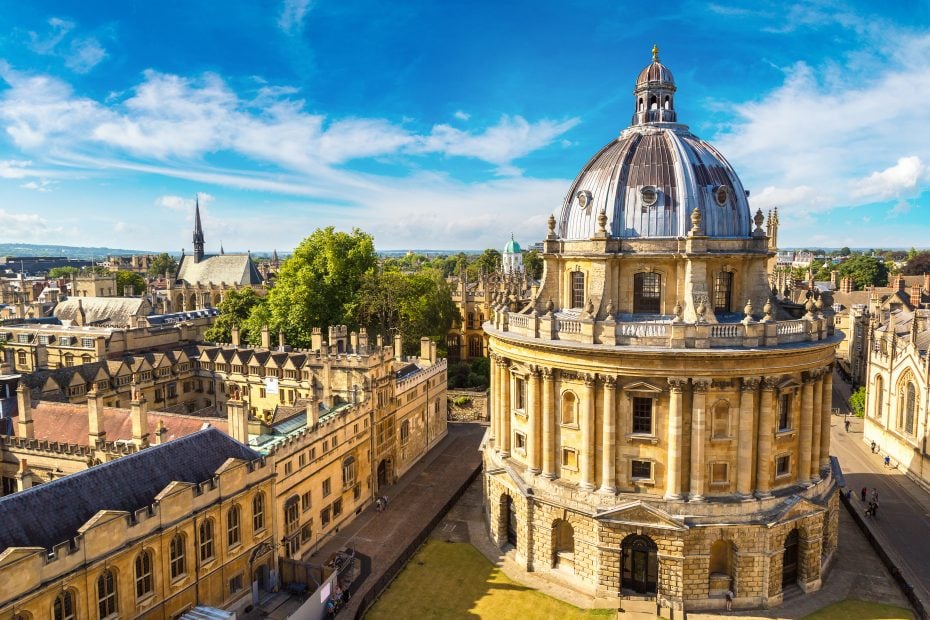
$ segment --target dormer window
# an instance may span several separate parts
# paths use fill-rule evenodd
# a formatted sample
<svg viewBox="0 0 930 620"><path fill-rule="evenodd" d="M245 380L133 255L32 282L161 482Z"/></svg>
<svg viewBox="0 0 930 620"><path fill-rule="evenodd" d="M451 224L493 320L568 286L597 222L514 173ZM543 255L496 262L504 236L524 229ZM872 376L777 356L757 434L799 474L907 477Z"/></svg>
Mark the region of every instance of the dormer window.
<svg viewBox="0 0 930 620"><path fill-rule="evenodd" d="M727 204L730 192L730 188L725 185L719 185L714 190L714 196L716 203L720 206L724 206Z"/></svg>

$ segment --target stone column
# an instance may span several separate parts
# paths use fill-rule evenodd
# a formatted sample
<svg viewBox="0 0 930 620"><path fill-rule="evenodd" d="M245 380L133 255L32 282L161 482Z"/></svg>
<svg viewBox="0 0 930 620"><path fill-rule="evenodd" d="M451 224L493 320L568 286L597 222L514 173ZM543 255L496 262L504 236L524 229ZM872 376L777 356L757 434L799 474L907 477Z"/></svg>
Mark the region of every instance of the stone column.
<svg viewBox="0 0 930 620"><path fill-rule="evenodd" d="M498 379L499 373L498 369L497 356L493 354L489 355L490 363L490 388L489 392L490 408L490 439L495 451L499 450L498 429L498 425L500 414L498 408Z"/></svg>
<svg viewBox="0 0 930 620"><path fill-rule="evenodd" d="M802 380L799 433L799 461L797 477L797 482L808 482L810 477L812 438L813 404L813 379L808 371L802 374Z"/></svg>
<svg viewBox="0 0 930 620"><path fill-rule="evenodd" d="M668 447L666 467L666 485L665 500L681 500L682 417L683 413L682 389L687 379L675 377L669 377L668 382L670 386L669 409L667 436Z"/></svg>
<svg viewBox="0 0 930 620"><path fill-rule="evenodd" d="M612 495L617 492L616 479L616 377L609 376L604 379L603 410L602 457L602 482L599 492L603 494Z"/></svg>
<svg viewBox="0 0 930 620"><path fill-rule="evenodd" d="M757 476L756 489L756 496L760 498L770 497L772 456L772 447L774 431L774 425L773 414L775 381L775 377L764 377L760 401L758 440L758 454L756 472Z"/></svg>
<svg viewBox="0 0 930 620"><path fill-rule="evenodd" d="M596 454L595 437L595 414L596 378L594 374L585 375L585 393L582 410L582 446L581 479L580 489L593 490L595 486L595 458Z"/></svg>
<svg viewBox="0 0 930 620"><path fill-rule="evenodd" d="M541 425L540 420L541 416L539 399L540 373L539 367L530 367L527 385L527 399L526 403L528 427L527 448L527 463L532 474L537 474L541 473L540 452L539 448L540 444Z"/></svg>
<svg viewBox="0 0 930 620"><path fill-rule="evenodd" d="M741 384L738 435L737 474L737 493L744 499L749 499L752 495L753 434L753 426L755 410L755 396L760 383L760 378L744 378Z"/></svg>
<svg viewBox="0 0 930 620"><path fill-rule="evenodd" d="M826 368L822 384L822 402L821 423L820 446L820 469L830 468L830 435L832 408L833 380L833 367L831 365Z"/></svg>
<svg viewBox="0 0 930 620"><path fill-rule="evenodd" d="M705 426L707 391L710 381L705 379L694 379L692 383L693 394L692 401L692 418L690 480L690 501L702 501L704 497L705 473L706 465L704 456L705 440Z"/></svg>
<svg viewBox="0 0 930 620"><path fill-rule="evenodd" d="M500 426L501 438L501 447L500 454L502 458L506 458L510 456L511 437L511 426L512 408L510 391L511 385L511 378L509 370L510 360L502 359L500 368L501 378L501 397L500 401L501 415L501 422Z"/></svg>
<svg viewBox="0 0 930 620"><path fill-rule="evenodd" d="M542 477L553 479L557 477L556 470L555 421L554 390L555 392L554 371L550 368L543 368L542 425Z"/></svg>
<svg viewBox="0 0 930 620"><path fill-rule="evenodd" d="M809 468L809 477L812 483L816 483L819 479L820 461L820 451L822 415L822 386L823 380L822 371L818 370L814 375L816 378L812 387L813 395L812 418L811 460Z"/></svg>

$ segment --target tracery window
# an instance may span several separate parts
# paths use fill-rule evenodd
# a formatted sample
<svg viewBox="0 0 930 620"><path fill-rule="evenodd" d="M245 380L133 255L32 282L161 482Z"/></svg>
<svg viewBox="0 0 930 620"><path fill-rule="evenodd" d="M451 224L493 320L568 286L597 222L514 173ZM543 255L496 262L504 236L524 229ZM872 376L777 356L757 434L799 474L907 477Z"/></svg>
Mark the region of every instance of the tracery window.
<svg viewBox="0 0 930 620"><path fill-rule="evenodd" d="M63 590L56 598L53 605L53 620L75 620L76 616L75 609L75 598L73 590Z"/></svg>
<svg viewBox="0 0 930 620"><path fill-rule="evenodd" d="M171 540L169 546L170 578L173 580L178 578L185 574L186 570L185 547L183 535L177 534Z"/></svg>
<svg viewBox="0 0 930 620"><path fill-rule="evenodd" d="M150 551L144 550L135 558L135 576L136 598L140 599L154 591L154 587L152 567L152 555Z"/></svg>
<svg viewBox="0 0 930 620"><path fill-rule="evenodd" d="M202 521L199 527L199 547L200 561L204 562L214 557L214 528L212 519L207 518Z"/></svg>
<svg viewBox="0 0 930 620"><path fill-rule="evenodd" d="M116 578L114 572L109 569L105 569L98 578L97 583L98 615L99 619L103 620L117 614L117 597Z"/></svg>
<svg viewBox="0 0 930 620"><path fill-rule="evenodd" d="M252 507L253 523L253 531L255 532L263 530L265 526L264 515L264 506L265 502L264 493L258 492L253 499Z"/></svg>
<svg viewBox="0 0 930 620"><path fill-rule="evenodd" d="M227 538L228 546L231 547L240 543L240 509L238 505L234 505L227 511Z"/></svg>

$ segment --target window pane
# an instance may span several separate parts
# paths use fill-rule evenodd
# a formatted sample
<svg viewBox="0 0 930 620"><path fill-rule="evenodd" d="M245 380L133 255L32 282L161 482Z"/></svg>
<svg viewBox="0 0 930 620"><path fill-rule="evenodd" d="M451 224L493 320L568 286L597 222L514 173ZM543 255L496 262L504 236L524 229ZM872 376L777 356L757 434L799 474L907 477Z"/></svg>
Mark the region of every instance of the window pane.
<svg viewBox="0 0 930 620"><path fill-rule="evenodd" d="M643 398L633 397L633 433L652 434L652 408L653 400L650 398Z"/></svg>

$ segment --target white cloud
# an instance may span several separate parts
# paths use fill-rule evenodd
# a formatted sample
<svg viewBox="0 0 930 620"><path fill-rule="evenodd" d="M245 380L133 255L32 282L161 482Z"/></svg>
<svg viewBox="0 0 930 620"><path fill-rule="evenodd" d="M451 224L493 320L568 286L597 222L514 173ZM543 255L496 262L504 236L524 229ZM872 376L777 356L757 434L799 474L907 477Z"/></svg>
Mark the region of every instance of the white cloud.
<svg viewBox="0 0 930 620"><path fill-rule="evenodd" d="M52 191L51 187L55 182L48 179L41 179L37 181L30 181L19 186L23 188L45 193Z"/></svg>
<svg viewBox="0 0 930 620"><path fill-rule="evenodd" d="M54 56L63 59L66 66L76 73L86 73L107 57L107 52L95 36L71 36L77 26L74 22L54 17L48 20L49 31L42 34L33 31L29 31L30 49L41 55Z"/></svg>
<svg viewBox="0 0 930 620"><path fill-rule="evenodd" d="M87 73L106 58L108 54L99 41L93 37L84 37L71 42L69 53L65 57L65 65L72 70L78 73Z"/></svg>
<svg viewBox="0 0 930 620"><path fill-rule="evenodd" d="M468 113L462 110L458 110L452 115L457 119L464 121L468 121L472 116Z"/></svg>
<svg viewBox="0 0 930 620"><path fill-rule="evenodd" d="M30 168L33 162L25 160L4 160L0 162L0 178L9 179L20 179L28 176L32 176L32 171Z"/></svg>
<svg viewBox="0 0 930 620"><path fill-rule="evenodd" d="M895 165L884 170L871 173L870 175L855 182L852 188L852 196L866 200L880 201L913 194L919 183L927 174L930 169L924 165L918 156L901 157Z"/></svg>
<svg viewBox="0 0 930 620"><path fill-rule="evenodd" d="M302 30L304 18L311 8L312 0L284 0L278 23L281 29L288 33Z"/></svg>
<svg viewBox="0 0 930 620"><path fill-rule="evenodd" d="M161 207L171 210L188 212L193 213L195 203L199 200L200 207L204 209L207 205L215 200L214 196L204 192L199 192L196 197L185 197L174 195L162 195L155 200L155 205Z"/></svg>
<svg viewBox="0 0 930 620"><path fill-rule="evenodd" d="M10 212L0 207L0 239L5 239L15 241L38 240L47 241L47 234L63 230L59 227L52 227L46 219L37 214L32 213Z"/></svg>

